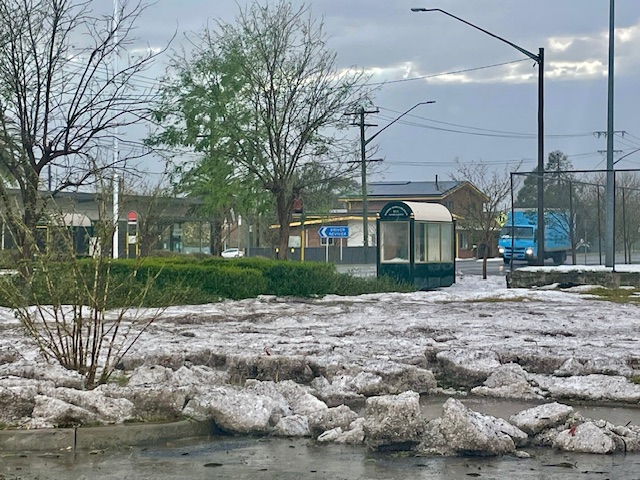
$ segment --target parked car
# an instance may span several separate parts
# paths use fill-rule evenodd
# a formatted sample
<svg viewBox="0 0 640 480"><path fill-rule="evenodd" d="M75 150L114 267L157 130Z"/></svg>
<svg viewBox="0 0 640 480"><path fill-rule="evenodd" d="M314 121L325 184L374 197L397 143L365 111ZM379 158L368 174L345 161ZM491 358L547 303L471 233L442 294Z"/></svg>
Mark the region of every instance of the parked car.
<svg viewBox="0 0 640 480"><path fill-rule="evenodd" d="M243 257L245 253L241 250L237 248L228 248L223 251L221 255L224 258L234 258Z"/></svg>
<svg viewBox="0 0 640 480"><path fill-rule="evenodd" d="M590 243L581 238L577 244L576 245L576 250L578 251L589 252L591 247Z"/></svg>

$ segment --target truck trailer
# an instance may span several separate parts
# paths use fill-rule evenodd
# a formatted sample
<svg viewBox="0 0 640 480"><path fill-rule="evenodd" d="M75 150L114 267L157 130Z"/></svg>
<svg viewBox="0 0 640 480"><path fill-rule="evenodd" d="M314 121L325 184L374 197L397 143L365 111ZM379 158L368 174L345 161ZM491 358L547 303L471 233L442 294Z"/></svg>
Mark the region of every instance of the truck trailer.
<svg viewBox="0 0 640 480"><path fill-rule="evenodd" d="M498 244L498 251L506 265L513 260L525 261L533 265L538 257L537 234L537 227L538 223L537 210L533 208L518 208L508 212L506 222L502 229ZM556 266L564 263L571 248L570 221L569 212L564 210L546 210L544 214L544 259L551 258Z"/></svg>

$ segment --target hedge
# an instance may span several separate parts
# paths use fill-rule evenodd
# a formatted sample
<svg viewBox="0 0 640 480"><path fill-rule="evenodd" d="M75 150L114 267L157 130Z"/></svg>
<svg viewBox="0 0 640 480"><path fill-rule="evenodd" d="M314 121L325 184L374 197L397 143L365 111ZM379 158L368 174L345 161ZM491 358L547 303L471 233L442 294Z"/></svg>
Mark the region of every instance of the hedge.
<svg viewBox="0 0 640 480"><path fill-rule="evenodd" d="M141 260L113 260L101 265L100 281L109 281L106 308L126 306L160 306L208 303L228 299L254 298L261 295L308 297L330 294L354 295L390 291L412 291L412 286L399 284L389 279L361 278L337 273L334 264L307 262L280 261L258 258L227 259L217 258L195 259L182 256L168 257L147 257ZM96 262L89 258L65 263L52 262L35 270L29 294L25 293L20 303L60 304L86 302L92 291L91 287L94 280ZM16 303L16 289L14 284L13 294L8 294L8 283L18 281L14 279L0 284L0 304L11 306Z"/></svg>

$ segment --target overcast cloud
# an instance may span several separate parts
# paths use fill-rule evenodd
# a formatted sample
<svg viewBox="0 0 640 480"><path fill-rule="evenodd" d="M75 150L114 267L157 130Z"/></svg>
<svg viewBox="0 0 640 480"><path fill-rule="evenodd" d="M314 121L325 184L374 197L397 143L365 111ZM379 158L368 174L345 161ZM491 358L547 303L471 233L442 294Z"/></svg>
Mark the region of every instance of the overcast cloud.
<svg viewBox="0 0 640 480"><path fill-rule="evenodd" d="M381 111L367 120L380 126L369 128L369 135L420 101L435 100L435 104L421 107L378 137L379 153L385 160L369 180L428 180L453 172L453 160L490 162L500 169L524 161L524 170L531 170L537 162L537 66L515 49L441 13L412 13L410 7L442 8L504 38L535 54L544 46L546 55L545 98L546 153L560 149L570 156L575 169L604 168L604 157L597 151L607 148L605 139L593 133L606 130L609 0L538 0L529 2L509 0L314 0L308 3L314 16L321 18L330 37L329 46L337 52L340 67L362 66L372 74L372 82L384 82L374 101ZM616 1L616 60L615 129L628 132L623 138L617 135L615 148L623 155L640 147L640 47L640 2L636 0ZM213 26L216 19L232 23L245 0L158 0L145 15L136 32L143 47L162 48L175 32L172 49L180 49L185 43L185 32L200 30L208 23ZM640 169L640 152L627 156L616 167ZM160 65L149 74L153 77L165 74L165 67ZM519 60L524 61L488 68L469 70Z"/></svg>

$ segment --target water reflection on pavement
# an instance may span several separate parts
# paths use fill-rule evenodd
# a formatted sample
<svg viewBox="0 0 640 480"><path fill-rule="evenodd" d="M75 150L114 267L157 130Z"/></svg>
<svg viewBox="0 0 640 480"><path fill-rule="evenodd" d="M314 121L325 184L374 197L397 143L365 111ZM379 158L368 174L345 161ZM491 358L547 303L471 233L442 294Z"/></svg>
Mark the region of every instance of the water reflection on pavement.
<svg viewBox="0 0 640 480"><path fill-rule="evenodd" d="M547 449L526 449L533 457L529 459L518 459L513 457L477 458L414 457L401 454L368 452L362 447L331 445L318 445L309 439L267 439L219 437L208 440L200 439L143 448L136 448L113 451L72 453L8 455L1 455L0 479L15 479L155 479L161 480L178 479L332 479L403 479L457 479L470 478L563 480L568 479L610 479L631 480L640 478L640 454L593 455L558 452Z"/></svg>

